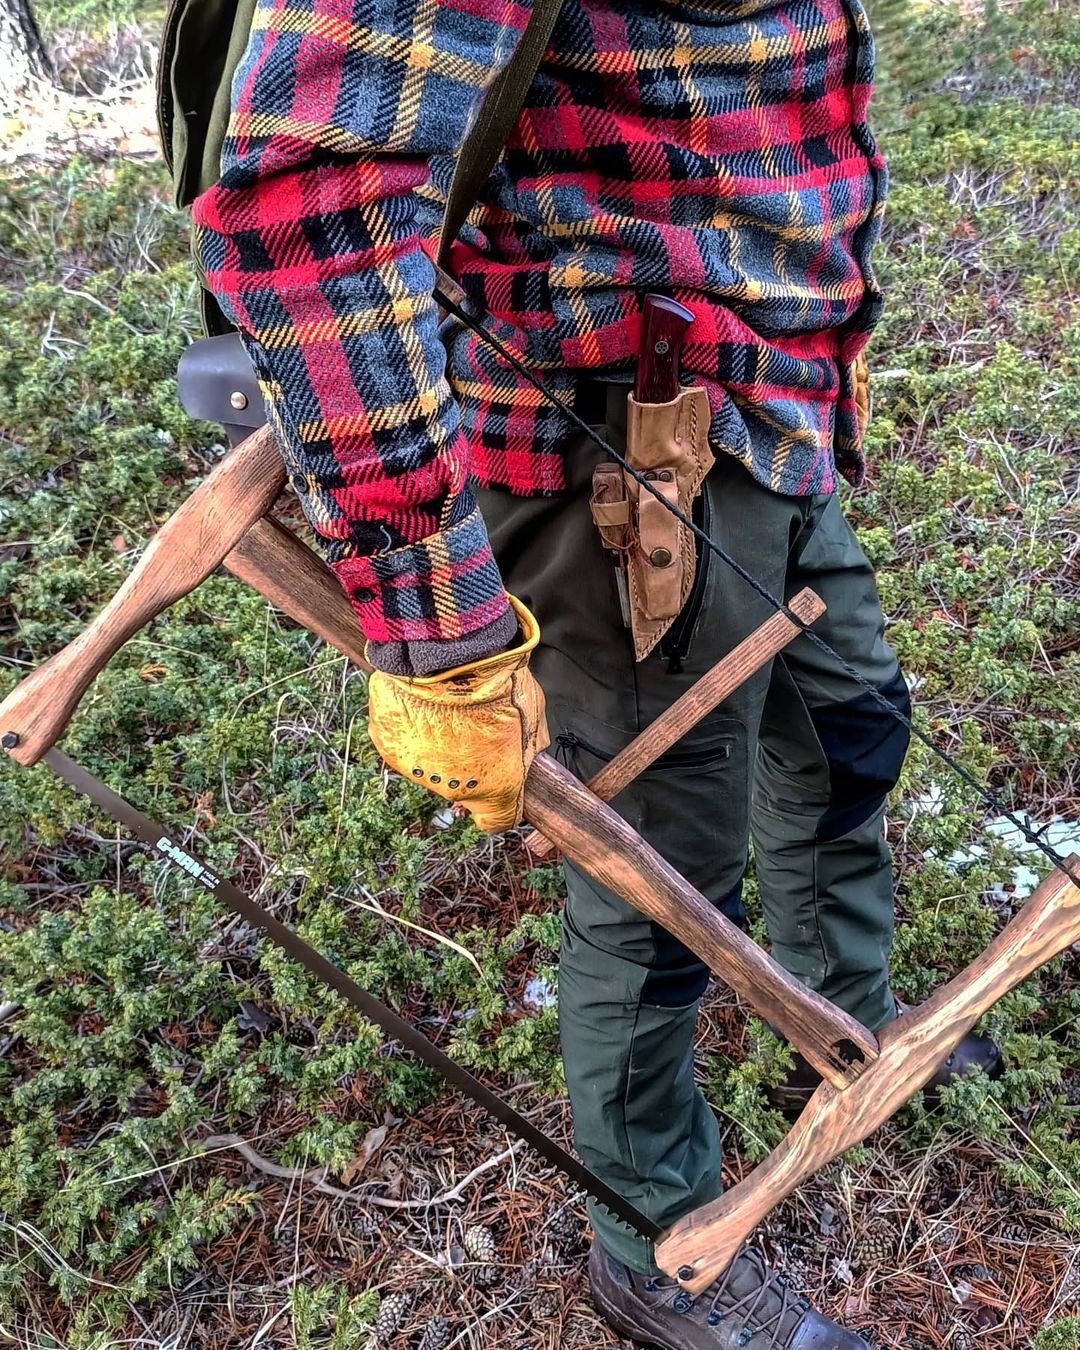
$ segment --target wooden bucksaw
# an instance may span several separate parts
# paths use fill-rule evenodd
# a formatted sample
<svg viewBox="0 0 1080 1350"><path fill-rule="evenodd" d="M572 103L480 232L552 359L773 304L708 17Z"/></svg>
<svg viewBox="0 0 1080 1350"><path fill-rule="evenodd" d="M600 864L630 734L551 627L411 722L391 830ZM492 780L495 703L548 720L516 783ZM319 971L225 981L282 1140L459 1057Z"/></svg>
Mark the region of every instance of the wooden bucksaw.
<svg viewBox="0 0 1080 1350"><path fill-rule="evenodd" d="M823 1082L786 1138L751 1175L720 1198L683 1217L665 1233L565 1150L236 887L201 864L167 829L146 817L58 750L55 744L96 676L127 640L222 565L292 618L366 670L363 636L343 591L321 558L270 514L287 478L271 429L263 425L236 446L159 530L116 595L78 637L24 680L0 705L0 744L23 766L41 761L250 923L406 1046L655 1244L658 1265L693 1295L702 1291L723 1271L753 1228L802 1181L874 1131L927 1082L936 1068L991 1006L1043 964L1080 939L1080 857L1060 858L1019 822L1021 830L1055 863L1055 870L980 957L926 1002L874 1035L841 1010L796 981L678 874L606 804L800 633L825 611L822 600L807 589L784 606L726 556L724 560L778 610L584 786L545 753L535 759L526 781L525 816L537 831L587 872L679 938L822 1074ZM485 102L467 153L460 156L447 204L439 255L441 262L495 161L559 10L558 0L536 0L526 36ZM437 295L449 312L478 331L528 381L591 436L591 432L469 314L465 292L439 267ZM918 729L913 729L988 801L990 795Z"/></svg>
<svg viewBox="0 0 1080 1350"><path fill-rule="evenodd" d="M1064 860L979 958L925 1002L874 1035L847 1014L795 980L675 871L606 803L825 611L822 601L808 589L749 635L585 786L545 753L535 759L526 782L525 817L582 869L678 937L821 1073L824 1080L786 1138L752 1174L728 1193L679 1220L665 1234L412 1028L388 1022L363 1003L383 1006L230 885L205 869L178 842L54 748L86 690L122 645L168 606L195 588L221 564L284 612L366 670L363 638L352 610L332 572L310 548L269 514L287 479L271 429L264 425L232 450L154 536L136 567L104 610L68 646L28 676L0 705L0 740L13 759L28 766L44 760L206 888L268 932L272 939L378 1021L655 1243L657 1264L693 1295L702 1291L723 1271L753 1228L784 1198L825 1164L867 1137L922 1087L987 1009L1041 966L1080 939L1080 856Z"/></svg>

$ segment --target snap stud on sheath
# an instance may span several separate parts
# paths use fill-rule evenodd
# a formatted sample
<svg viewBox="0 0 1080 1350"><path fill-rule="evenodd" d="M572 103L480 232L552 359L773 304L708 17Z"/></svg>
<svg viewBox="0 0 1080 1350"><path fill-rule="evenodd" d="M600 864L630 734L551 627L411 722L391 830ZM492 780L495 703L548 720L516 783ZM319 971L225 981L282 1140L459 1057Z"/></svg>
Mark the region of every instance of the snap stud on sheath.
<svg viewBox="0 0 1080 1350"><path fill-rule="evenodd" d="M249 401L246 394L239 390L233 392L230 396L230 404L233 409L239 411L245 410L248 406Z"/></svg>
<svg viewBox="0 0 1080 1350"><path fill-rule="evenodd" d="M654 566L660 568L664 568L669 566L673 560L673 554L668 548L662 547L658 547L653 549L649 556L649 562Z"/></svg>

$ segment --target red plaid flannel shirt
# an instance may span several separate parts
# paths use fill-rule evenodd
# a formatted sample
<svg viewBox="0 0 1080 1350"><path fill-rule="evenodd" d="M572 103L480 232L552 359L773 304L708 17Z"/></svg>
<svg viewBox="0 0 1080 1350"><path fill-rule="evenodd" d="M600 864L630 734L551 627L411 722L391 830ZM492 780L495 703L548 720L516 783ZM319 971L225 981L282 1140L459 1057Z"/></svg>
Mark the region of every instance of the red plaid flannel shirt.
<svg viewBox="0 0 1080 1350"><path fill-rule="evenodd" d="M569 399L582 375L628 372L636 349L642 292L672 293L697 315L682 368L710 394L713 449L735 456L776 491L803 495L833 490L837 467L852 479L862 471L851 367L879 314L880 296L869 262L885 199L885 168L866 123L874 56L860 0L718 0L693 6L666 0L567 0L506 151L454 250L452 268L506 343ZM506 619L506 600L469 479L528 496L562 491L564 425L530 388L468 331L438 332L430 257L454 157L484 89L510 55L528 19L529 0L258 0L249 45L238 70L220 183L196 202L197 243L208 284L249 343L303 505L372 642L456 641Z"/></svg>

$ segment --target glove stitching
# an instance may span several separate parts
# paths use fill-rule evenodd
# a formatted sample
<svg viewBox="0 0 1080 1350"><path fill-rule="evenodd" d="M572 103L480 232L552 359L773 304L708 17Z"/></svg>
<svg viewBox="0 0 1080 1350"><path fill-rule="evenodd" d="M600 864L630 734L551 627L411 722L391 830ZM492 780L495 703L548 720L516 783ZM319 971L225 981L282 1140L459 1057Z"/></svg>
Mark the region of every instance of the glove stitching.
<svg viewBox="0 0 1080 1350"><path fill-rule="evenodd" d="M517 795L516 814L519 820L523 817L525 790L525 782L529 766L527 754L530 738L528 722L523 700L519 702L520 687L523 682L519 678L520 672L516 671L511 677L510 696L512 705L518 713L521 738L521 756L523 768L521 786Z"/></svg>

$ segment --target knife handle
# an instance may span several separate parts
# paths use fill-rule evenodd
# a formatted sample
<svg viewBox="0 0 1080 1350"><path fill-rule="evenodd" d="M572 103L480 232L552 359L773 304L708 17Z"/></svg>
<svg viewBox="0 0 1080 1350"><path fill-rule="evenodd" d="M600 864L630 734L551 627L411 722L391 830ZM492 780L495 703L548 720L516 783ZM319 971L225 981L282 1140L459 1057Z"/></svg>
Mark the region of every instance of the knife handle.
<svg viewBox="0 0 1080 1350"><path fill-rule="evenodd" d="M678 395L681 351L685 336L694 319L693 312L675 300L661 295L647 294L643 302L641 338L633 398L639 403L668 403Z"/></svg>

